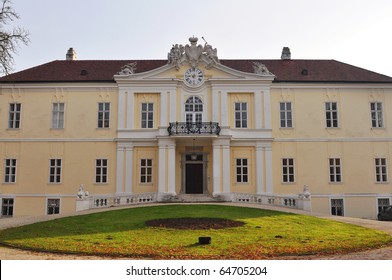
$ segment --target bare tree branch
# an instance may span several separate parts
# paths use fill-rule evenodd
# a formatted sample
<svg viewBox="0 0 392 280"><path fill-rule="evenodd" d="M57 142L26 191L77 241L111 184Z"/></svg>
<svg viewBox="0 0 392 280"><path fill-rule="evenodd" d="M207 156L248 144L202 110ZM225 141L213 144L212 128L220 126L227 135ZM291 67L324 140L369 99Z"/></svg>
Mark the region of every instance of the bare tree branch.
<svg viewBox="0 0 392 280"><path fill-rule="evenodd" d="M11 30L6 30L4 26L17 19L19 19L19 15L14 11L11 5L13 3L9 0L1 0L0 5L0 74L9 74L13 69L14 61L13 57L17 52L21 44L27 45L29 42L29 32L21 27L16 27Z"/></svg>

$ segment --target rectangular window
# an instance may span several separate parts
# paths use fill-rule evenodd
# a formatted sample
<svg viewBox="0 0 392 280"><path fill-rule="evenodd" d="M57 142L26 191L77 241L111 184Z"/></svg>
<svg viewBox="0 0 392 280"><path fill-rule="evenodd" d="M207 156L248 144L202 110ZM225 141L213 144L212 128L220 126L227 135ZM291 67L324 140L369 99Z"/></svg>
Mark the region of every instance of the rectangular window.
<svg viewBox="0 0 392 280"><path fill-rule="evenodd" d="M378 212L380 212L384 210L389 206L390 206L390 199L388 198L378 198Z"/></svg>
<svg viewBox="0 0 392 280"><path fill-rule="evenodd" d="M60 159L50 159L49 183L61 183L61 178L62 160Z"/></svg>
<svg viewBox="0 0 392 280"><path fill-rule="evenodd" d="M280 127L283 128L291 128L292 126L292 107L291 102L281 102L280 105Z"/></svg>
<svg viewBox="0 0 392 280"><path fill-rule="evenodd" d="M110 126L110 103L106 102L100 102L102 103L98 103L98 128L109 128Z"/></svg>
<svg viewBox="0 0 392 280"><path fill-rule="evenodd" d="M386 158L375 158L375 168L376 178L376 182L380 183L384 183L388 181L387 169L387 165Z"/></svg>
<svg viewBox="0 0 392 280"><path fill-rule="evenodd" d="M329 128L337 128L338 126L338 115L337 102L327 102L325 103L326 121L326 127Z"/></svg>
<svg viewBox="0 0 392 280"><path fill-rule="evenodd" d="M21 104L19 103L11 103L9 107L9 117L8 128L12 129L16 129L20 128L21 114Z"/></svg>
<svg viewBox="0 0 392 280"><path fill-rule="evenodd" d="M4 217L11 217L13 216L14 200L15 199L9 198L3 198L2 201L2 211L1 216Z"/></svg>
<svg viewBox="0 0 392 280"><path fill-rule="evenodd" d="M142 103L141 118L141 127L144 128L153 128L154 124L153 121L154 114L153 113L153 103Z"/></svg>
<svg viewBox="0 0 392 280"><path fill-rule="evenodd" d="M294 159L292 158L283 158L282 161L282 181L285 183L293 183L295 182L294 169Z"/></svg>
<svg viewBox="0 0 392 280"><path fill-rule="evenodd" d="M59 214L60 212L60 199L48 199L47 202L47 214L50 215L55 214Z"/></svg>
<svg viewBox="0 0 392 280"><path fill-rule="evenodd" d="M344 208L343 199L331 199L331 214L337 216L344 216Z"/></svg>
<svg viewBox="0 0 392 280"><path fill-rule="evenodd" d="M152 159L141 159L140 172L140 183L152 183Z"/></svg>
<svg viewBox="0 0 392 280"><path fill-rule="evenodd" d="M96 159L96 183L107 183L108 171L108 160L106 159Z"/></svg>
<svg viewBox="0 0 392 280"><path fill-rule="evenodd" d="M372 127L375 128L382 128L384 124L383 123L383 107L381 102L371 102L370 105L371 109L371 113Z"/></svg>
<svg viewBox="0 0 392 280"><path fill-rule="evenodd" d="M64 112L65 104L63 103L53 103L52 108L52 128L55 129L63 129L64 127Z"/></svg>
<svg viewBox="0 0 392 280"><path fill-rule="evenodd" d="M329 170L330 182L333 183L338 183L342 181L341 166L341 162L340 158L330 158L329 161Z"/></svg>
<svg viewBox="0 0 392 280"><path fill-rule="evenodd" d="M245 102L236 102L235 105L235 127L238 128L246 128L248 127L248 123L247 121L248 117L247 108L247 103Z"/></svg>
<svg viewBox="0 0 392 280"><path fill-rule="evenodd" d="M244 158L239 158L237 159L236 160L236 182L239 183L248 183L249 172L248 171L248 159Z"/></svg>
<svg viewBox="0 0 392 280"><path fill-rule="evenodd" d="M4 183L15 183L16 181L16 168L17 160L15 159L6 159L5 162Z"/></svg>

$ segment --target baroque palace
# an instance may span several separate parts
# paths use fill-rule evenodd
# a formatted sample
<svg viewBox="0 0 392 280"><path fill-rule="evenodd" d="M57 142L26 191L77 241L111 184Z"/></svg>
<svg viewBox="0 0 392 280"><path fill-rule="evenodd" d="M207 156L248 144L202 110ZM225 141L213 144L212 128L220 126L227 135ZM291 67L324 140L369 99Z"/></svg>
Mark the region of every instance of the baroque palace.
<svg viewBox="0 0 392 280"><path fill-rule="evenodd" d="M290 50L285 46L280 59L219 59L215 48L192 37L186 45L174 44L165 60L77 60L75 51L71 48L66 55L66 60L57 60L0 78L0 189L1 217L74 213L86 209L155 202L227 201L273 205L302 209L319 213L375 219L379 210L392 202L391 172L392 142L392 78L334 60L292 60Z"/></svg>

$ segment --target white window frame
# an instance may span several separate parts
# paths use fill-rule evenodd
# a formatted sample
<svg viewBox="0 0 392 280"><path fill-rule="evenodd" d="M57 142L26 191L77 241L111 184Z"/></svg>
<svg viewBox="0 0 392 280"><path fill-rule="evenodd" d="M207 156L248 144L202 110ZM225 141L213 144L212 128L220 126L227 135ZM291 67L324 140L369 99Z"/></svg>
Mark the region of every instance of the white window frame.
<svg viewBox="0 0 392 280"><path fill-rule="evenodd" d="M65 103L61 102L55 102L57 103L52 103L52 124L51 128L54 129L64 129L65 117Z"/></svg>
<svg viewBox="0 0 392 280"><path fill-rule="evenodd" d="M9 115L8 128L11 129L19 129L21 126L21 116L22 104L20 103L10 103L9 106Z"/></svg>
<svg viewBox="0 0 392 280"><path fill-rule="evenodd" d="M110 128L110 111L111 103L109 102L99 102L98 105L97 123L97 127L100 128Z"/></svg>
<svg viewBox="0 0 392 280"><path fill-rule="evenodd" d="M150 129L150 128L154 128L154 103L150 102L145 102L141 103L141 128ZM145 109L144 107L145 105ZM151 109L150 107L151 105Z"/></svg>
<svg viewBox="0 0 392 280"><path fill-rule="evenodd" d="M236 182L239 183L249 183L249 159L247 158L237 158L235 159L236 163Z"/></svg>
<svg viewBox="0 0 392 280"><path fill-rule="evenodd" d="M15 199L11 197L3 197L1 200L1 217L13 217L14 208L15 204ZM5 207L6 211L3 211ZM12 203L9 202L12 201ZM10 210L11 208L11 212ZM5 212L7 213L4 213Z"/></svg>
<svg viewBox="0 0 392 280"><path fill-rule="evenodd" d="M202 99L197 96L190 96L186 101L184 105L185 117L185 122L188 123L201 123L203 122L203 118L204 104L202 100Z"/></svg>
<svg viewBox="0 0 392 280"><path fill-rule="evenodd" d="M280 102L279 106L280 114L280 128L291 128L293 127L292 108L292 102Z"/></svg>
<svg viewBox="0 0 392 280"><path fill-rule="evenodd" d="M153 159L149 158L142 158L144 159L140 159L140 184L152 184L153 182Z"/></svg>
<svg viewBox="0 0 392 280"><path fill-rule="evenodd" d="M375 158L374 162L375 164L375 179L376 183L388 183L388 168L387 159L385 158Z"/></svg>
<svg viewBox="0 0 392 280"><path fill-rule="evenodd" d="M330 158L328 159L329 167L329 183L342 183L342 163L341 158Z"/></svg>
<svg viewBox="0 0 392 280"><path fill-rule="evenodd" d="M371 118L372 128L384 128L383 111L383 103L381 102L371 102L370 105L371 114Z"/></svg>
<svg viewBox="0 0 392 280"><path fill-rule="evenodd" d="M330 201L330 211L331 215L338 216L344 216L345 214L345 210L344 199L342 198L331 198ZM339 208L341 208L340 211L341 211L341 215L339 215ZM341 206L340 204L341 201Z"/></svg>
<svg viewBox="0 0 392 280"><path fill-rule="evenodd" d="M62 181L62 159L56 158L54 158L49 160L49 183L52 184L60 184Z"/></svg>
<svg viewBox="0 0 392 280"><path fill-rule="evenodd" d="M248 128L248 103L246 102L235 102L234 105L234 124L235 128ZM237 104L240 107L238 108L237 109ZM244 107L245 105L245 109Z"/></svg>
<svg viewBox="0 0 392 280"><path fill-rule="evenodd" d="M61 199L59 198L47 198L46 203L47 205L46 209L46 213L47 215L51 215L60 214L61 212ZM51 212L50 209L54 210L54 212L53 213L49 213Z"/></svg>
<svg viewBox="0 0 392 280"><path fill-rule="evenodd" d="M95 177L95 183L98 184L107 184L108 182L108 159L103 159L96 159L96 164L95 168L96 172Z"/></svg>
<svg viewBox="0 0 392 280"><path fill-rule="evenodd" d="M391 205L391 199L386 197L381 197L377 198L377 209L378 213L382 210L383 210L387 207ZM380 203L381 201L386 202L384 201L389 201L386 203Z"/></svg>
<svg viewBox="0 0 392 280"><path fill-rule="evenodd" d="M282 158L282 182L285 183L295 183L295 162L294 158Z"/></svg>
<svg viewBox="0 0 392 280"><path fill-rule="evenodd" d="M13 184L11 183L16 183L17 167L17 159L11 158L7 158L9 159L5 159L4 164L4 183L8 183Z"/></svg>
<svg viewBox="0 0 392 280"><path fill-rule="evenodd" d="M325 109L326 123L326 127L329 128L339 128L338 106L338 103L336 102L325 102Z"/></svg>

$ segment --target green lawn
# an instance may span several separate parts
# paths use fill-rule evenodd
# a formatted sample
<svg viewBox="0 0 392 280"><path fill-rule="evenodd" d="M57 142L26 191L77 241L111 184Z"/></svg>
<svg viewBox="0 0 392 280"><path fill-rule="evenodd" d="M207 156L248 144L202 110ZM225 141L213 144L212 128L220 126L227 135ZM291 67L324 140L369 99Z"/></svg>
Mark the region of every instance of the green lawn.
<svg viewBox="0 0 392 280"><path fill-rule="evenodd" d="M0 243L37 250L72 253L129 257L133 258L166 259L263 259L285 255L323 254L354 251L381 246L392 242L392 236L382 232L361 227L313 217L252 208L217 205L162 205L118 210L80 216L69 217L0 231ZM155 219L181 217L208 217L232 219L245 222L244 226L240 227L214 230L182 230L147 227L145 221ZM198 236L209 236L213 239L210 245L198 245Z"/></svg>

